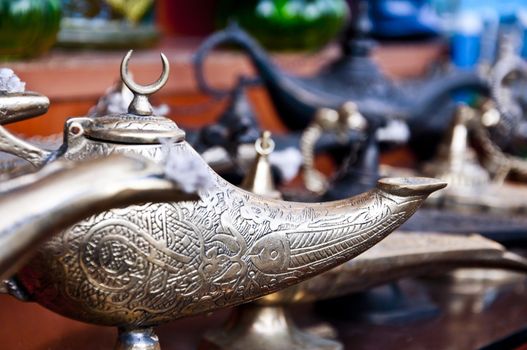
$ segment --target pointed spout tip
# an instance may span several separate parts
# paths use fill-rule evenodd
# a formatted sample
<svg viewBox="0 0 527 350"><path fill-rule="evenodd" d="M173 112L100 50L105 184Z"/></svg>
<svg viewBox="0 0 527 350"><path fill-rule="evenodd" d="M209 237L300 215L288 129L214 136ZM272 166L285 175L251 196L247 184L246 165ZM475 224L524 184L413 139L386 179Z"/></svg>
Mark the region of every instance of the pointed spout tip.
<svg viewBox="0 0 527 350"><path fill-rule="evenodd" d="M380 189L388 193L399 196L406 197L420 195L427 196L434 192L447 186L447 183L439 179L423 177L396 177L394 178L384 178L379 180L377 186Z"/></svg>

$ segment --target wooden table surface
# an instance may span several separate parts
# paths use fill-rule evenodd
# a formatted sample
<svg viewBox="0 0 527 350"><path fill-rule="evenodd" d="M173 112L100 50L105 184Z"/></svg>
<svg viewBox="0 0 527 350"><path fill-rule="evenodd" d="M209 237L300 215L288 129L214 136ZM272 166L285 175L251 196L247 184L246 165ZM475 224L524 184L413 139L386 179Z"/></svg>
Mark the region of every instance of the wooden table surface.
<svg viewBox="0 0 527 350"><path fill-rule="evenodd" d="M491 304L483 308L477 303L467 302L467 297L457 296L454 305L447 310L443 309L438 316L401 324L387 325L374 325L352 321L336 321L315 315L309 306L295 306L293 314L300 324L312 324L316 321L330 321L337 329L339 338L345 345L345 349L362 350L464 350L477 349L495 340L527 326L527 290L525 284L518 284L501 293ZM105 350L112 349L117 331L111 328L94 326L66 319L31 303L23 303L6 296L0 296L0 348L12 350ZM221 325L228 315L229 311L221 311L210 315L179 320L156 328L163 350L189 350L199 348L202 335L207 330ZM444 293L443 298L449 298Z"/></svg>

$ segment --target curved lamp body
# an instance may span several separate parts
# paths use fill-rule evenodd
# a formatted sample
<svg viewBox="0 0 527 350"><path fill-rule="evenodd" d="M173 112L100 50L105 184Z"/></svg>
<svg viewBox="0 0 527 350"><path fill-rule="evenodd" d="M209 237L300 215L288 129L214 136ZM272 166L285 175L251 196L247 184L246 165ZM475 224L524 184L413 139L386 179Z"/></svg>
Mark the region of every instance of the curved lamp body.
<svg viewBox="0 0 527 350"><path fill-rule="evenodd" d="M293 203L266 199L233 186L209 170L212 181L211 187L199 193L200 200L177 203L149 204L108 211L76 224L44 245L34 261L19 273L18 277L31 296L44 306L69 317L98 324L143 327L178 318L246 302L304 280L348 260L374 245L410 217L430 192L442 187L443 183L428 179L392 180L381 181L377 189L347 200L318 204ZM174 157L203 161L185 141L171 145ZM110 153L119 151L107 145L98 144ZM74 158L73 154L66 152L63 157ZM96 147L92 141L87 141L91 147Z"/></svg>
<svg viewBox="0 0 527 350"><path fill-rule="evenodd" d="M321 204L306 204L267 199L232 186L210 169L196 152L184 139L184 132L167 118L153 115L147 97L163 85L168 75L168 62L163 55L165 71L157 83L143 87L132 82L126 72L130 53L123 62L121 74L126 85L136 93L128 114L73 118L66 123L64 143L57 151L44 153L39 162L46 163L59 159L80 161L115 154L139 154L158 164L166 164L167 172L178 178L183 189L185 184L197 189L199 199L181 202L149 203L106 211L77 223L45 244L30 263L17 274L18 280L31 297L44 306L68 317L97 324L117 326L127 330L147 327L175 319L247 302L299 282L331 268L363 252L381 240L410 217L430 193L446 186L443 182L428 178L388 179L380 181L377 188L364 194L342 201ZM0 141L13 136L1 128ZM23 145L16 143L18 151Z"/></svg>

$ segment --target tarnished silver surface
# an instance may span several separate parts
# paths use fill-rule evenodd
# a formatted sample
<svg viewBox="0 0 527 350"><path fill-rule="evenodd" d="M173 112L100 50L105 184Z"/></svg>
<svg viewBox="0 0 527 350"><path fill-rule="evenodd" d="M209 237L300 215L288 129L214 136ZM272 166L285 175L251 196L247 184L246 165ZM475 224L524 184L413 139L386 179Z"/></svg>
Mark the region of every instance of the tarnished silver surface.
<svg viewBox="0 0 527 350"><path fill-rule="evenodd" d="M121 327L130 330L144 328L175 319L247 302L302 281L352 258L376 244L410 217L430 193L446 186L444 182L428 178L382 179L377 188L358 196L337 202L306 204L267 199L230 185L210 169L191 146L183 140L184 134L174 123L161 116L129 114L74 118L66 123L64 145L49 158L80 161L112 154L139 154L156 162L163 162L168 154L185 165L171 168L172 175L181 179L180 185L203 181L208 184L198 189L199 199L182 202L150 203L106 211L77 223L45 244L31 262L16 276L31 297L44 306L58 313L81 321ZM139 114L147 110L146 99L138 97L141 108L135 106ZM139 89L135 95L153 92ZM128 79L123 68L124 80Z"/></svg>
<svg viewBox="0 0 527 350"><path fill-rule="evenodd" d="M0 280L9 277L23 265L46 238L90 215L118 206L139 203L149 200L162 201L188 200L194 196L178 189L177 184L166 178L163 166L139 157L112 156L108 158L76 164L70 161L62 160L53 163L33 174L20 177L16 179L0 183L0 260Z"/></svg>

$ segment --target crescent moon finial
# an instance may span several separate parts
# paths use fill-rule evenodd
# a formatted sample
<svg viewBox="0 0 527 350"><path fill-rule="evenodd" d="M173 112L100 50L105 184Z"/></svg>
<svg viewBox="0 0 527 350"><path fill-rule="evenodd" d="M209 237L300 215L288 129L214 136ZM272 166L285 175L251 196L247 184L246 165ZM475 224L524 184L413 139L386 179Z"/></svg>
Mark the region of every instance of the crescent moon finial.
<svg viewBox="0 0 527 350"><path fill-rule="evenodd" d="M129 107L129 112L137 115L146 116L154 114L152 108L148 100L148 96L157 92L165 85L168 80L170 69L167 57L162 53L160 54L163 66L163 70L158 80L150 85L141 85L136 83L129 74L128 68L129 62L133 52L131 49L125 56L121 64L121 78L123 82L134 94L134 98Z"/></svg>

